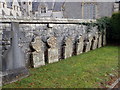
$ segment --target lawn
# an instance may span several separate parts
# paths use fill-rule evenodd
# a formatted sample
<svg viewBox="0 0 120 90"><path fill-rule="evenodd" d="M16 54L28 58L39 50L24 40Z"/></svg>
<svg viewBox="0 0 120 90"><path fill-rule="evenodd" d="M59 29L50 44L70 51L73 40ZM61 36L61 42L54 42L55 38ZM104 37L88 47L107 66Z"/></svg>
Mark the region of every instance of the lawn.
<svg viewBox="0 0 120 90"><path fill-rule="evenodd" d="M56 63L50 64L34 69L35 68L30 69L30 76L14 83L6 85L2 88L95 88L100 87L100 83L109 80L109 76L107 75L111 74L114 75L116 70L118 69L118 47L116 46L107 46L85 53L81 54L77 56L74 56L65 60L62 60Z"/></svg>

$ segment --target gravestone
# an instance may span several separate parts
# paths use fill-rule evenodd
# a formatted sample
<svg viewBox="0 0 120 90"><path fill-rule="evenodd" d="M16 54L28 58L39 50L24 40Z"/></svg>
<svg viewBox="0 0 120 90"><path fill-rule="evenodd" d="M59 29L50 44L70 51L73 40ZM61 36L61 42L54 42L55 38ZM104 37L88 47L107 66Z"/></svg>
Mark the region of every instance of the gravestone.
<svg viewBox="0 0 120 90"><path fill-rule="evenodd" d="M82 53L83 52L84 44L84 40L82 36L80 36L78 37L77 48L77 53L76 51L77 55L78 55Z"/></svg>
<svg viewBox="0 0 120 90"><path fill-rule="evenodd" d="M2 86L2 33L3 31L0 27L0 86Z"/></svg>
<svg viewBox="0 0 120 90"><path fill-rule="evenodd" d="M48 63L50 63L57 62L59 58L58 51L57 41L56 37L52 36L47 40L47 42L50 48L48 50Z"/></svg>
<svg viewBox="0 0 120 90"><path fill-rule="evenodd" d="M88 36L88 39L86 43L86 48L85 52L86 52L90 51L92 43L93 36Z"/></svg>
<svg viewBox="0 0 120 90"><path fill-rule="evenodd" d="M92 50L96 49L98 44L98 33L96 33L94 37L93 42Z"/></svg>
<svg viewBox="0 0 120 90"><path fill-rule="evenodd" d="M102 43L103 41L103 46L107 45L106 44L106 30L104 30L103 36L103 40Z"/></svg>
<svg viewBox="0 0 120 90"><path fill-rule="evenodd" d="M66 37L65 44L65 50L64 57L65 59L71 57L73 52L73 46L72 39L73 38L69 37L67 39Z"/></svg>
<svg viewBox="0 0 120 90"><path fill-rule="evenodd" d="M102 35L103 34L99 33L98 40L98 48L102 47Z"/></svg>
<svg viewBox="0 0 120 90"><path fill-rule="evenodd" d="M44 44L42 40L41 41L40 37L37 36L34 41L35 42L31 42L32 48L36 51L32 52L33 62L33 67L35 67L35 68L40 66L45 65L44 56L44 49L43 51L44 47Z"/></svg>

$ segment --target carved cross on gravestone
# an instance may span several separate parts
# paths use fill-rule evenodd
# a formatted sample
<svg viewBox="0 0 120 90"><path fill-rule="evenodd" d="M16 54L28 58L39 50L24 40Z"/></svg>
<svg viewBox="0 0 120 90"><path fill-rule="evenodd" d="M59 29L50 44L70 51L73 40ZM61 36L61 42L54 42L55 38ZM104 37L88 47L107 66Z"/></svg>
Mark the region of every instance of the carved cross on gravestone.
<svg viewBox="0 0 120 90"><path fill-rule="evenodd" d="M78 38L77 47L77 55L81 54L83 52L84 42L83 36L79 36Z"/></svg>
<svg viewBox="0 0 120 90"><path fill-rule="evenodd" d="M48 63L50 63L57 62L59 58L58 51L57 41L56 37L52 36L47 40L47 42L50 48L48 50Z"/></svg>
<svg viewBox="0 0 120 90"><path fill-rule="evenodd" d="M65 41L65 53L64 57L65 59L71 57L73 52L73 47L72 38L71 37L67 37Z"/></svg>
<svg viewBox="0 0 120 90"><path fill-rule="evenodd" d="M44 56L44 52L43 47L44 49L44 44L42 40L41 41L40 37L36 36L38 37L35 37L34 42L31 42L32 48L36 51L32 52L33 60L33 67L38 67L44 65L45 65Z"/></svg>

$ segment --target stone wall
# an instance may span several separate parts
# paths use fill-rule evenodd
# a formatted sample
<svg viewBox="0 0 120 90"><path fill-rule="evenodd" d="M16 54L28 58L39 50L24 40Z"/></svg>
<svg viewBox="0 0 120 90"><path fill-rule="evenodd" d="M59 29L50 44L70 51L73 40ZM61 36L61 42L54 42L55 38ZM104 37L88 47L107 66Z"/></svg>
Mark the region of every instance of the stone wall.
<svg viewBox="0 0 120 90"><path fill-rule="evenodd" d="M22 52L23 52L26 66L29 67L38 67L47 63L49 63L58 62L58 61L72 56L73 55L78 55L84 52L89 52L87 51L93 50L106 44L105 35L103 36L100 32L99 34L97 27L92 27L88 33L87 30L87 26L79 24L61 24L55 24L50 23L46 24L21 24L19 25L18 38L18 45ZM2 55L2 62L3 58L5 58L6 54L10 56L11 54L10 50L12 37L11 25L9 24L3 24L5 25L0 24L0 51L3 53L0 53L1 57ZM2 37L2 41L1 39ZM5 63L4 61L3 63ZM103 38L104 36L104 39ZM104 44L103 42L104 41Z"/></svg>

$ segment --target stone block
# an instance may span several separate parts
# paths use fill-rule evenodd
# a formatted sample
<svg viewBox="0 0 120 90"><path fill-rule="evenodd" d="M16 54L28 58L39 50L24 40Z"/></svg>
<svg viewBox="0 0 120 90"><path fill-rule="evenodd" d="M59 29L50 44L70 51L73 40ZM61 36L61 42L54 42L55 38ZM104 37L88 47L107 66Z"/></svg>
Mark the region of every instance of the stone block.
<svg viewBox="0 0 120 90"><path fill-rule="evenodd" d="M103 40L102 38L103 46L107 45L106 44L106 30L104 30L103 37L102 36Z"/></svg>
<svg viewBox="0 0 120 90"><path fill-rule="evenodd" d="M82 36L80 36L78 37L77 48L77 53L76 51L77 55L78 55L82 53L83 52L84 44L84 40Z"/></svg>
<svg viewBox="0 0 120 90"><path fill-rule="evenodd" d="M73 52L73 45L72 38L71 37L67 37L65 41L65 52L64 57L65 59L71 57Z"/></svg>
<svg viewBox="0 0 120 90"><path fill-rule="evenodd" d="M93 37L94 36L88 36L88 41L86 43L86 48L85 52L86 52L90 51L92 43Z"/></svg>
<svg viewBox="0 0 120 90"><path fill-rule="evenodd" d="M102 34L99 34L98 41L98 48L102 47Z"/></svg>
<svg viewBox="0 0 120 90"><path fill-rule="evenodd" d="M96 49L98 44L98 35L97 32L93 39L93 43L92 50Z"/></svg>
<svg viewBox="0 0 120 90"><path fill-rule="evenodd" d="M32 48L34 49L34 52L32 52L33 62L33 67L35 67L35 68L40 66L45 65L44 54L43 47L44 49L44 44L42 40L41 41L40 37L37 36L34 41L35 42L30 43L32 44Z"/></svg>
<svg viewBox="0 0 120 90"><path fill-rule="evenodd" d="M50 63L57 62L59 59L58 48L57 41L56 37L52 36L48 38L50 39L47 40L47 42L50 48L48 50L48 63Z"/></svg>
<svg viewBox="0 0 120 90"><path fill-rule="evenodd" d="M103 34L103 46L107 45L106 44L106 36L107 35Z"/></svg>

